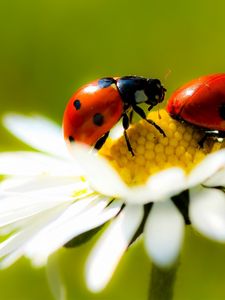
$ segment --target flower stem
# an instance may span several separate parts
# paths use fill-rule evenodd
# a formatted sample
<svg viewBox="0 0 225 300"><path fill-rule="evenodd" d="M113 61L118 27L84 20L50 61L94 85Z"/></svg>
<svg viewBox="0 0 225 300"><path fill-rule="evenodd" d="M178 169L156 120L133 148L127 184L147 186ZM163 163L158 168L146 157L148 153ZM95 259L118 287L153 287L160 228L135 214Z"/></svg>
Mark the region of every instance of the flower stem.
<svg viewBox="0 0 225 300"><path fill-rule="evenodd" d="M176 275L178 267L178 262L176 265L168 269L162 269L153 264L151 273L150 284L148 299L149 300L172 300L173 298L173 291L176 278Z"/></svg>

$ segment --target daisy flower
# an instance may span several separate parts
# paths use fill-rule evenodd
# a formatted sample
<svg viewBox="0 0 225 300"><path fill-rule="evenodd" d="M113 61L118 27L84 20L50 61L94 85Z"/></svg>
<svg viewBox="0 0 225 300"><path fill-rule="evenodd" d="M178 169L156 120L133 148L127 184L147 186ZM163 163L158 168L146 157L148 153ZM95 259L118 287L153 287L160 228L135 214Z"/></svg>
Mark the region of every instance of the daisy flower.
<svg viewBox="0 0 225 300"><path fill-rule="evenodd" d="M139 236L143 235L145 247L154 264L163 267L169 267L176 261L184 236L184 224L191 224L194 228L207 237L225 243L225 153L224 144L215 143L210 141L201 150L198 145L202 133L187 124L182 124L170 118L166 112L162 109L160 119L155 111L149 115L165 132L167 137L163 137L150 125L142 121L131 126L127 132L135 154L134 158L128 151L123 137L114 140L110 139L99 153L95 153L85 146L74 143L70 145L71 156L65 145L60 127L45 118L37 116L29 117L13 114L4 117L4 126L18 138L32 147L37 151L9 152L0 154L0 174L4 176L0 184L0 218L1 234L7 236L0 246L1 267L7 267L23 255L30 258L34 265L44 265L51 254L61 247L73 243L75 237L81 237L85 232L92 233L107 222L109 223L88 258L86 269L86 281L90 290L97 292L106 286L125 251Z"/></svg>

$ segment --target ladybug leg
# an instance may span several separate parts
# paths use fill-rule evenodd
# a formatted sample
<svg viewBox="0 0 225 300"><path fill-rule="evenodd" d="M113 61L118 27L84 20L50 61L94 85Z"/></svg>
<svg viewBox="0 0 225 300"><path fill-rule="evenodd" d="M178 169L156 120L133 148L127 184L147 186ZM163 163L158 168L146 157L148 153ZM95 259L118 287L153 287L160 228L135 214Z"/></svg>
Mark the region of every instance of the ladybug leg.
<svg viewBox="0 0 225 300"><path fill-rule="evenodd" d="M198 143L199 147L202 148L204 147L204 144L207 139L209 136L206 132L204 135Z"/></svg>
<svg viewBox="0 0 225 300"><path fill-rule="evenodd" d="M133 151L132 147L129 140L126 130L124 130L124 135L128 149L129 152L131 152L132 156L136 156L135 155Z"/></svg>
<svg viewBox="0 0 225 300"><path fill-rule="evenodd" d="M134 153L132 147L130 143L129 138L126 131L128 128L130 124L130 122L128 116L125 114L123 114L122 118L122 122L124 130L124 135L126 142L129 153L130 151L133 157L134 155Z"/></svg>
<svg viewBox="0 0 225 300"><path fill-rule="evenodd" d="M155 106L151 105L148 107L148 111L149 111Z"/></svg>
<svg viewBox="0 0 225 300"><path fill-rule="evenodd" d="M102 146L103 146L105 142L108 137L109 133L109 131L105 133L96 143L94 147L96 150L100 150Z"/></svg>
<svg viewBox="0 0 225 300"><path fill-rule="evenodd" d="M129 115L129 123L132 124L133 116L133 111L132 109Z"/></svg>
<svg viewBox="0 0 225 300"><path fill-rule="evenodd" d="M205 131L205 133L201 140L198 143L201 149L202 147L203 149L204 143L207 139L208 137L212 137L213 138L219 142L223 141L223 140L225 137L225 132L216 130L210 130L212 131L208 130L210 131Z"/></svg>
<svg viewBox="0 0 225 300"><path fill-rule="evenodd" d="M143 119L148 122L148 123L152 125L165 137L166 137L166 134L165 133L160 126L155 123L155 122L151 120L146 118L146 115L143 109L138 106L133 106L134 111Z"/></svg>

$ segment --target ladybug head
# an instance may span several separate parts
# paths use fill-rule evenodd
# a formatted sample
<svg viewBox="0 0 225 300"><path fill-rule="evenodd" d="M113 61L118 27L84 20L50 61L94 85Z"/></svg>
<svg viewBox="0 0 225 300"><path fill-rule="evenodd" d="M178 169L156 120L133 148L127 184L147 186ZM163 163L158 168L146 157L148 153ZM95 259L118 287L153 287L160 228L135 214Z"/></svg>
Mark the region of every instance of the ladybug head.
<svg viewBox="0 0 225 300"><path fill-rule="evenodd" d="M164 100L164 98L166 90L158 79L147 79L147 83L145 89L145 93L149 99L145 102L150 105L149 109L150 111L151 107L156 105Z"/></svg>
<svg viewBox="0 0 225 300"><path fill-rule="evenodd" d="M117 87L122 98L123 102L129 106L134 104L137 105L143 103L149 104L149 110L154 106L163 101L165 94L166 89L161 84L160 80L147 78L136 76L125 76L117 79Z"/></svg>

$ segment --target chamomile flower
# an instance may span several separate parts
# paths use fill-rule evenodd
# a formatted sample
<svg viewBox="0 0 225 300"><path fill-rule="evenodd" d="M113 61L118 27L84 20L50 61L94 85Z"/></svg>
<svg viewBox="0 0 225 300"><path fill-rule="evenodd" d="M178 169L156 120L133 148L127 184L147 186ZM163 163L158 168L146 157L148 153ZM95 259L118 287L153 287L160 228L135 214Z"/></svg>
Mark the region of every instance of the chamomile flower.
<svg viewBox="0 0 225 300"><path fill-rule="evenodd" d="M202 134L190 126L173 121L165 111L161 111L161 120L155 112L149 115L166 133L167 137L163 138L152 126L142 121L131 126L128 133L135 156L133 157L127 150L123 137L116 140L109 140L100 153L90 152L89 148L83 145L75 144L71 145L72 157L67 150L59 127L43 117L28 117L17 115L9 115L4 118L4 124L12 133L38 151L0 153L0 174L5 175L0 185L0 224L2 234L7 233L7 237L0 245L1 267L7 267L23 255L30 258L35 265L44 265L51 254L74 238L108 222L109 224L89 256L86 269L87 286L93 291L100 291L108 283L122 256L131 243L142 233L147 252L155 264L166 268L176 261L183 240L185 223L191 223L201 234L218 241L225 242L225 151L223 144L209 143L201 150L197 144Z"/></svg>

